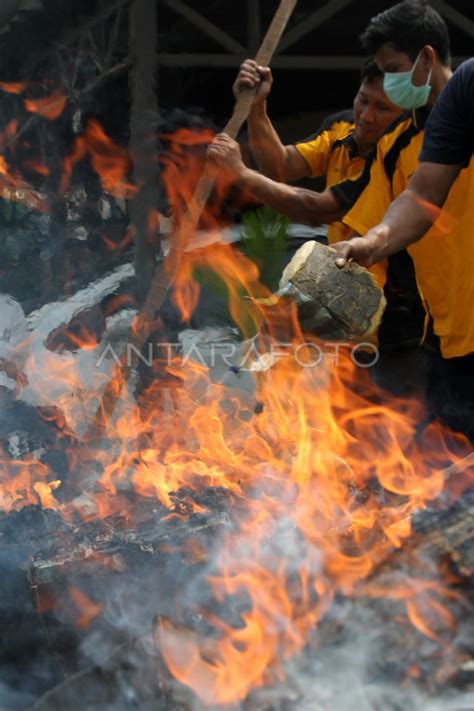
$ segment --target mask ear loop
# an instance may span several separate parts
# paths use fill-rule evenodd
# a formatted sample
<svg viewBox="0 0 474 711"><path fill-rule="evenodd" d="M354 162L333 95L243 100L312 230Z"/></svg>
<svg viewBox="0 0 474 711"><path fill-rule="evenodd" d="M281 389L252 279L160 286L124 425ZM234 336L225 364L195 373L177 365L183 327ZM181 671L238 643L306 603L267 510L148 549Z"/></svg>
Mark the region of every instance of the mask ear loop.
<svg viewBox="0 0 474 711"><path fill-rule="evenodd" d="M411 77L413 80L413 74L422 54L423 50L422 48L419 53L415 61L411 70ZM432 65L429 72L427 79L425 83L425 86L430 86L430 82L432 74L433 69L433 65Z"/></svg>
<svg viewBox="0 0 474 711"><path fill-rule="evenodd" d="M433 65L430 69L427 79L426 84L428 86L430 86L430 82L432 74L433 69Z"/></svg>

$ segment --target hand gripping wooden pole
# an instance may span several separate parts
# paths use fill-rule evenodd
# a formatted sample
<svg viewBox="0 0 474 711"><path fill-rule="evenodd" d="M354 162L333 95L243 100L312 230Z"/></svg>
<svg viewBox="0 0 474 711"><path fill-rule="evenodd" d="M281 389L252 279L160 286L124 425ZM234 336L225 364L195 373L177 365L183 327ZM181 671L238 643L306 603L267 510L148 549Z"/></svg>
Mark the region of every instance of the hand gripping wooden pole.
<svg viewBox="0 0 474 711"><path fill-rule="evenodd" d="M129 346L126 354L122 356L112 379L101 398L101 402L86 436L89 439L100 434L113 411L124 383L138 362L138 354L146 340L154 315L162 305L167 293L178 271L182 253L196 229L201 215L211 193L215 180L214 168L207 162L189 206L172 238L170 251L166 259L157 265L147 297L134 322ZM278 8L257 54L255 60L260 66L268 66L278 45L298 0L281 0ZM249 115L254 97L257 89L245 89L240 94L236 102L233 114L223 131L235 139Z"/></svg>

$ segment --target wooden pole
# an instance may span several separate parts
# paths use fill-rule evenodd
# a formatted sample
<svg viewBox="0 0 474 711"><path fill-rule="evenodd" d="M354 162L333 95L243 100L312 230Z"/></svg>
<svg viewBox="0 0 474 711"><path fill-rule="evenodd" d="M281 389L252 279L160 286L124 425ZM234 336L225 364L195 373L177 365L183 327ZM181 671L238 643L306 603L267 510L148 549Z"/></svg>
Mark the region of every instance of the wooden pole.
<svg viewBox="0 0 474 711"><path fill-rule="evenodd" d="M138 354L146 340L156 312L161 308L167 293L179 269L181 257L198 224L200 217L209 197L215 182L215 169L207 163L189 206L172 240L170 252L166 260L156 267L147 297L134 322L129 346L123 354L112 378L104 392L90 428L86 434L87 439L95 438L102 432L118 401L124 384L138 361ZM298 0L280 0L280 4L255 58L256 62L263 66L268 66L277 48L292 13ZM236 102L233 113L223 131L233 138L237 137L250 112L256 89L246 89L241 92Z"/></svg>
<svg viewBox="0 0 474 711"><path fill-rule="evenodd" d="M156 0L134 0L130 7L130 55L132 59L132 69L130 75L131 105L130 124L130 151L133 162L133 181L139 188L137 195L129 203L130 222L135 228L134 263L139 293L144 301L153 276L156 252L155 243L155 230L150 223L149 216L153 209L157 209L159 202L160 184L157 158L159 146L157 134L158 104L156 92L157 54L157 11Z"/></svg>
<svg viewBox="0 0 474 711"><path fill-rule="evenodd" d="M209 197L215 182L215 169L211 164L207 163L189 206L173 239L171 249L167 260L157 266L148 295L144 305L137 318L138 331L153 320L154 313L161 307L167 292L173 281L179 266L180 257L196 228L200 217ZM298 0L281 0L280 5L269 28L255 59L257 63L263 66L268 66L283 34L284 30ZM242 91L235 105L234 113L222 131L235 139L249 115L256 89L247 89Z"/></svg>

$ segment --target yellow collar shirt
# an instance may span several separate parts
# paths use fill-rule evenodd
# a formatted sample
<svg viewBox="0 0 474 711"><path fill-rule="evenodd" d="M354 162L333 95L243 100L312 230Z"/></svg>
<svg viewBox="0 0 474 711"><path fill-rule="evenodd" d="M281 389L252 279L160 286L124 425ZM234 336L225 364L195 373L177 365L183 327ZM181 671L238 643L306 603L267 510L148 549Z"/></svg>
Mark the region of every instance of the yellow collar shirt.
<svg viewBox="0 0 474 711"><path fill-rule="evenodd" d="M418 284L432 318L434 332L439 337L442 355L446 358L461 357L474 351L474 173L472 158L469 166L462 171L451 190L441 216L420 241L407 248L413 260ZM375 159L367 164L361 176L356 180L348 180L333 189L341 204L347 206L348 210L343 221L352 230L363 236L372 227L380 223L389 205L407 186L418 165L418 158L423 144L424 128L428 113L424 108L413 112L403 114L379 141Z"/></svg>
<svg viewBox="0 0 474 711"><path fill-rule="evenodd" d="M404 251L391 258L373 266L370 270L384 292L388 302L380 334L383 345L395 347L419 344L423 337L424 310L422 306L415 281L413 265L407 253ZM353 111L347 111L327 117L318 134L295 146L310 167L312 177L326 176L326 188L348 183L353 185L355 180L363 175L370 159L358 155L358 149L354 136L355 125ZM347 239L353 231L350 227L342 222L330 224L328 230L328 243L332 244Z"/></svg>
<svg viewBox="0 0 474 711"><path fill-rule="evenodd" d="M353 136L355 127L353 112L349 110L330 116L324 121L321 129L316 135L305 141L296 144L295 148L310 167L312 177L326 177L326 188L348 179L354 179L361 175L367 159L358 155L358 148ZM328 231L328 240L330 244L346 239L350 233L350 229L340 221L329 225Z"/></svg>

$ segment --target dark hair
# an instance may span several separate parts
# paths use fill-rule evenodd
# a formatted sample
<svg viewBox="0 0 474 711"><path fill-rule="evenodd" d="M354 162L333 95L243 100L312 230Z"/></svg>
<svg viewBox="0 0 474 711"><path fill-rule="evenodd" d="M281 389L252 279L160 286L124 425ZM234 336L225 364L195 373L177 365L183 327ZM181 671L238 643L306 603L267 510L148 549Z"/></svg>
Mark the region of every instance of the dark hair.
<svg viewBox="0 0 474 711"><path fill-rule="evenodd" d="M450 65L450 41L447 27L441 16L423 0L405 0L380 13L371 19L365 31L360 37L361 43L368 54L374 54L385 44L389 44L397 50L406 53L413 62L423 47L429 45L435 49L441 62L445 65Z"/></svg>
<svg viewBox="0 0 474 711"><path fill-rule="evenodd" d="M361 83L366 82L371 83L377 79L382 79L384 75L375 62L372 58L368 58L365 62L361 70Z"/></svg>

